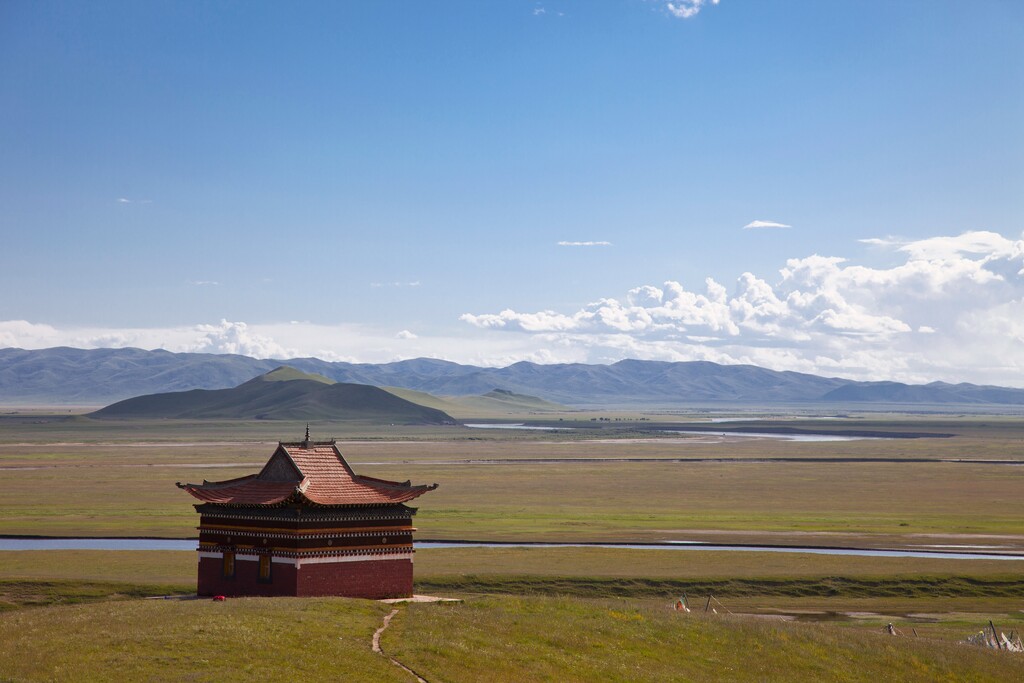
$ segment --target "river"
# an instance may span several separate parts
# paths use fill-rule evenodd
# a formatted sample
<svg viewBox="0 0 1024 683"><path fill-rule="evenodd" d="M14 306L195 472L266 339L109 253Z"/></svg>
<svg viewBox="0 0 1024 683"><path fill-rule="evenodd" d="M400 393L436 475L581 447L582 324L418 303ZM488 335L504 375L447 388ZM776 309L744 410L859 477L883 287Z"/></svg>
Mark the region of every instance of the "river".
<svg viewBox="0 0 1024 683"><path fill-rule="evenodd" d="M846 556L885 557L906 557L972 560L1024 560L1024 555L1009 555L990 553L912 550L908 549L867 549L777 546L718 545L699 542L673 542L661 544L533 543L441 542L425 541L414 543L416 549L485 548L596 548L675 551L699 550L704 551L798 553ZM195 551L198 543L194 540L120 538L72 538L64 539L42 538L0 538L0 551L39 550L140 550Z"/></svg>

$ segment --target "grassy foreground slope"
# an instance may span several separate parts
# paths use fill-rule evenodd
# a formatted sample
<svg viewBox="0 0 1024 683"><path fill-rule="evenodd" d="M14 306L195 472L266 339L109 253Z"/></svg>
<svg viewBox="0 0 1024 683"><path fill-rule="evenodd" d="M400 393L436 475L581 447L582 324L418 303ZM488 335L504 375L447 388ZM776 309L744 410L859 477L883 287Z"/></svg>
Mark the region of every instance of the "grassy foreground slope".
<svg viewBox="0 0 1024 683"><path fill-rule="evenodd" d="M430 681L569 681L808 680L853 681L1020 680L1024 673L1024 658L925 639L887 637L880 632L856 632L829 625L784 624L676 613L664 606L631 601L548 598L484 597L457 604L422 604L403 606L382 639L382 648ZM234 599L226 602L145 600L26 609L0 614L0 680L29 681L162 680L216 681L288 680L407 681L413 678L370 650L371 637L391 607L372 602L341 599L276 599Z"/></svg>
<svg viewBox="0 0 1024 683"><path fill-rule="evenodd" d="M380 603L353 600L251 599L217 603L206 600L185 601L137 600L19 610L0 614L0 681L265 681L284 680L409 681L407 675L370 650L370 638L389 609Z"/></svg>
<svg viewBox="0 0 1024 683"><path fill-rule="evenodd" d="M624 601L589 601L564 598L506 598L489 597L452 605L410 605L383 642L383 648L431 681L524 681L547 680L572 681L856 681L1019 680L1024 674L1024 658L941 643L853 631L828 625L776 624L744 618L705 617L674 612L666 606Z"/></svg>

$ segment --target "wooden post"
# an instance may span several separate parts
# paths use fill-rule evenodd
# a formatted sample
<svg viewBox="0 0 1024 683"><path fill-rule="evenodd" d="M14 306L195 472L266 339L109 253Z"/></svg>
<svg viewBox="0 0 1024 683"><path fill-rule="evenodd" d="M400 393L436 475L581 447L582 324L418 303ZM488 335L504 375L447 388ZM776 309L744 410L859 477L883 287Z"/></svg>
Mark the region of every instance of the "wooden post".
<svg viewBox="0 0 1024 683"><path fill-rule="evenodd" d="M705 613L709 610L712 597L710 594L707 599L706 605L704 611Z"/></svg>

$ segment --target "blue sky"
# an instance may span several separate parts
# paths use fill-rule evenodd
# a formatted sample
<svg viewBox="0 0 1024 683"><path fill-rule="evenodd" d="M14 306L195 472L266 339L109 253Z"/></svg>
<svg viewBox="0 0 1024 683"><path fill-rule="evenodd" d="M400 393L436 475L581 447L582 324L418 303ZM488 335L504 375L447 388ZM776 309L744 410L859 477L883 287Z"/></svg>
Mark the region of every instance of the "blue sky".
<svg viewBox="0 0 1024 683"><path fill-rule="evenodd" d="M1024 4L1012 1L950 2L686 1L624 0L271 3L241 2L13 2L0 6L0 346L134 346L371 361L427 356L491 365L519 360L609 362L626 357L737 362L851 377L1024 383Z"/></svg>

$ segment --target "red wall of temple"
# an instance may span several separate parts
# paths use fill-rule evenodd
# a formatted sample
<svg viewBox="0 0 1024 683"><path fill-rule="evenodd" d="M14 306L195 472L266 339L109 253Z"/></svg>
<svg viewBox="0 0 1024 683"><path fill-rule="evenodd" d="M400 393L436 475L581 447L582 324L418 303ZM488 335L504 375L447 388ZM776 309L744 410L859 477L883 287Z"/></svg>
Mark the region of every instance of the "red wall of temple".
<svg viewBox="0 0 1024 683"><path fill-rule="evenodd" d="M224 595L229 596L337 596L375 599L411 596L413 591L413 564L411 560L373 560L352 562L303 564L298 570L291 564L274 563L272 567L272 582L266 583L258 581L258 562L235 559L235 577L227 579L222 576L223 567L221 558L200 558L198 570L198 594L202 596Z"/></svg>
<svg viewBox="0 0 1024 683"><path fill-rule="evenodd" d="M304 564L300 567L298 575L298 596L320 596L339 595L343 596L376 599L411 596L413 592L413 564L411 560L370 560L357 562Z"/></svg>

